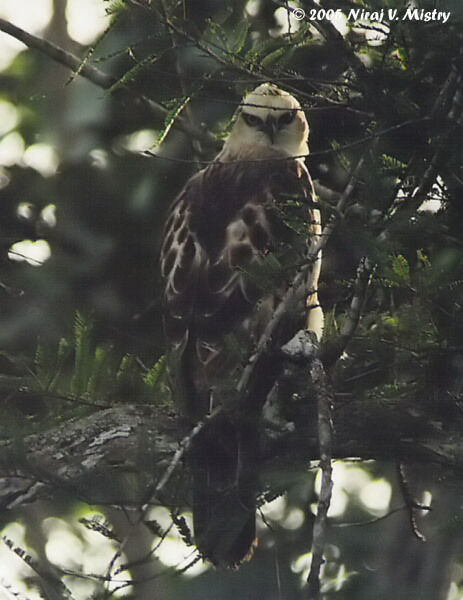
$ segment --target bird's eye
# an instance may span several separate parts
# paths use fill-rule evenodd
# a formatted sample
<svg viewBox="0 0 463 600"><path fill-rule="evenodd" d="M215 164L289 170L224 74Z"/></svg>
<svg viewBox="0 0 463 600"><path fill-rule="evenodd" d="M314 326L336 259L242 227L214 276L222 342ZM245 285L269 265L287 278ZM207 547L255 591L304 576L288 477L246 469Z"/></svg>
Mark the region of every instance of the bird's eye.
<svg viewBox="0 0 463 600"><path fill-rule="evenodd" d="M252 127L256 127L260 125L262 125L262 120L258 117L254 115L249 113L243 112L242 114L243 118L247 125L251 126Z"/></svg>
<svg viewBox="0 0 463 600"><path fill-rule="evenodd" d="M291 110L293 111L283 113L278 119L278 124L281 125L288 125L294 121L296 114L296 110Z"/></svg>

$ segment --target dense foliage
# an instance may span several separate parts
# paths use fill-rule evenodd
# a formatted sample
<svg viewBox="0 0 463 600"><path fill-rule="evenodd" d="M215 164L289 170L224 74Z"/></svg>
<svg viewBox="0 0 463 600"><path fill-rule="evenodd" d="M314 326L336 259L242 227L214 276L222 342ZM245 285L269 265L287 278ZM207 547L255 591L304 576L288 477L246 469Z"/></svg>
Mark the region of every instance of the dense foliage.
<svg viewBox="0 0 463 600"><path fill-rule="evenodd" d="M308 0L299 3L307 17L299 21L281 1L245 0L100 0L111 16L108 29L88 48L68 38L63 0L55 0L53 17L41 36L81 57L77 74L57 64L48 51L26 50L0 73L0 104L15 115L0 139L0 237L0 376L1 438L19 444L31 433L43 434L70 419L94 415L108 406L157 403L172 411L165 383L157 258L165 209L190 175L215 156L243 93L262 81L273 81L299 98L311 125L309 168L316 182L324 223L333 218L334 228L325 248L320 295L327 322L321 355L334 387L334 424L348 410L358 411L367 452L353 455L351 447L336 448L338 457L364 460L335 463L335 488L321 589L326 599L457 599L462 593L462 519L463 245L462 48L463 5L457 0L416 0L418 9L451 11L448 22L401 19L406 10L403 0ZM170 535L189 541L189 530L178 511L153 513L148 530L131 529L115 507L95 507L101 519L58 485L55 497L0 513L8 540L15 522L25 525L25 539L12 542L36 555L38 575L28 582L47 598L72 597L55 583L62 579L78 597L109 597L108 581L89 577L84 587L65 569L79 574L96 572L79 557L57 566L45 551L50 528L41 526L52 517L61 519L88 553L95 538L86 538L85 527L114 549L128 531L137 532L139 547L148 551L148 563L122 572L142 583L129 588L133 598L302 598L318 487L315 470L281 471L276 468L269 479L268 505L264 505L259 547L252 561L236 572L175 573L149 554L150 545L168 545ZM347 18L352 8L373 11L398 9L398 19L391 20ZM114 77L104 90L84 77L89 64ZM432 514L413 505L424 497L432 503ZM22 149L17 158L8 158L5 149L16 143ZM33 161L34 149L49 157L45 165ZM389 418L381 440L378 419ZM100 575L110 567L111 551Z"/></svg>

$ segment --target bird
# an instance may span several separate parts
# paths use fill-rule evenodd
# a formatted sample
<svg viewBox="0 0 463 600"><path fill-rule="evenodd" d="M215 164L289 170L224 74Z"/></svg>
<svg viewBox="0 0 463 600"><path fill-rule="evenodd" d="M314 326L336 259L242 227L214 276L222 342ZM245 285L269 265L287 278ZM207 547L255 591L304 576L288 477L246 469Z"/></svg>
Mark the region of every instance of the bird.
<svg viewBox="0 0 463 600"><path fill-rule="evenodd" d="M244 396L238 392L238 382L278 304L291 284L291 276L320 238L321 226L312 181L305 165L308 148L309 127L305 114L295 97L271 83L264 83L244 96L236 111L231 130L216 158L189 179L172 204L165 225L160 258L163 287L163 320L167 346L168 371L176 404L181 416L194 426L220 407L217 417L207 422L193 440L189 458L193 477L192 508L195 543L202 557L217 566L235 568L251 556L256 545L256 509L259 463L259 426L263 405L276 380L281 361L276 354L264 353L256 362ZM304 314L309 314L305 326L320 339L323 328L323 312L319 304L317 290L322 256L317 255L307 281L307 304L282 320L272 337L282 344L304 325Z"/></svg>

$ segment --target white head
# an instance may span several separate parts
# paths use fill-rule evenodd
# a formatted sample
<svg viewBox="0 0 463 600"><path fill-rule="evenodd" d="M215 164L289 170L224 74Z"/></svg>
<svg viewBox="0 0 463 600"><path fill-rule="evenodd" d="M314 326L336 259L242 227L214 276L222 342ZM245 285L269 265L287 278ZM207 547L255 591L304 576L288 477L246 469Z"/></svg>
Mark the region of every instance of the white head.
<svg viewBox="0 0 463 600"><path fill-rule="evenodd" d="M272 84L265 83L260 85L243 99L242 104L238 110L236 121L232 130L224 145L221 155L231 158L243 156L266 157L270 154L280 154L284 156L297 156L309 154L307 142L309 129L306 117L300 106L299 102L291 95Z"/></svg>

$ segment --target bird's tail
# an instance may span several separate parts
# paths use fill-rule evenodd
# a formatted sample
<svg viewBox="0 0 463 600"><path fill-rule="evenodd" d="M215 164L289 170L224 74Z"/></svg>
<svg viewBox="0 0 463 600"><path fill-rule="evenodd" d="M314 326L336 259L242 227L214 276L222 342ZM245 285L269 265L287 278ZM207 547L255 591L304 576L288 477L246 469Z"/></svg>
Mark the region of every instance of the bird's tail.
<svg viewBox="0 0 463 600"><path fill-rule="evenodd" d="M226 417L207 425L195 439L192 451L193 483L193 514L195 541L202 556L216 565L235 567L252 554L256 539L255 524L257 477L257 429L255 423L246 424L236 423Z"/></svg>

